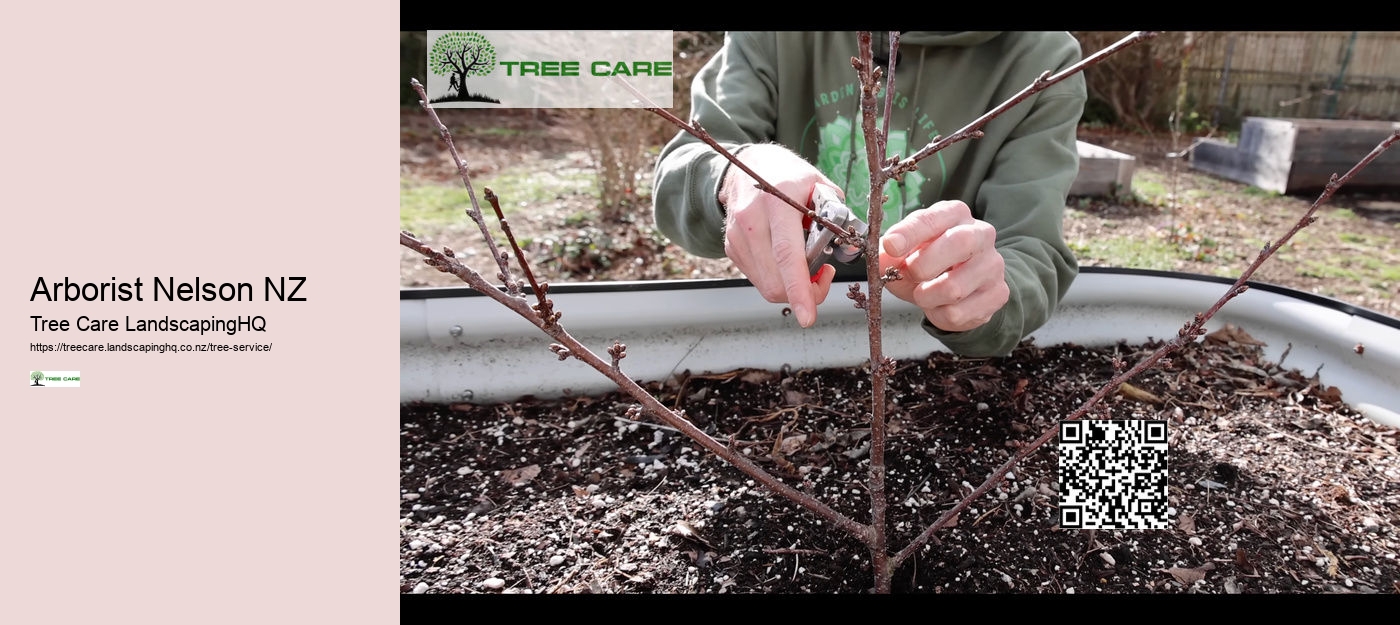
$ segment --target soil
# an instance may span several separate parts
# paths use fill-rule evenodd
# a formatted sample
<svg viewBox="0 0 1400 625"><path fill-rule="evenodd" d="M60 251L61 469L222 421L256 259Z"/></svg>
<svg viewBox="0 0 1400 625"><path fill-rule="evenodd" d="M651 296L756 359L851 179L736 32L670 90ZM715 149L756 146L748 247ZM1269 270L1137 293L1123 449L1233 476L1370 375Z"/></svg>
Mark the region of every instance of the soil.
<svg viewBox="0 0 1400 625"><path fill-rule="evenodd" d="M1264 361L1244 329L1214 334L1137 378L1092 413L1095 418L1165 420L1169 430L1166 529L1060 529L1058 450L1053 440L1027 458L895 574L895 593L1400 593L1400 434L1348 409L1336 388L1320 386L1313 375ZM675 431L628 411L635 403L617 393L552 401L527 399L500 405L403 406L401 412L401 593L866 593L872 585L870 554L861 543L769 491ZM888 450L891 545L896 551L1027 443L1079 406L1114 374L1114 359L1134 363L1157 344L1095 348L1070 345L1040 347L1027 343L1005 359L968 359L942 353L901 363L891 380ZM858 521L869 522L868 371L800 370L677 377L650 390L715 437L729 440L762 467Z"/></svg>
<svg viewBox="0 0 1400 625"><path fill-rule="evenodd" d="M1095 417L1165 419L1169 428L1169 528L1146 530L1060 530L1056 442L1045 445L895 574L896 593L1400 593L1400 436L1350 410L1335 389L1319 386L1313 375L1263 361L1254 345L1229 341L1198 344L1131 383L1151 395L1114 393ZM815 516L768 492L688 439L629 411L634 402L613 394L556 401L525 399L505 405L401 406L400 591L407 594L604 593L865 593L871 586L870 555L861 543L822 524ZM1104 347L1024 345L1007 359L967 359L941 353L901 364L892 381L889 457L891 544L895 550L980 482L1014 450L1057 422L1113 375L1115 358L1132 363L1155 345ZM860 522L869 519L867 434L868 373L843 369L680 376L650 390L720 439L732 437L755 461ZM1071 199L1064 230L1072 243L1110 235L1173 240L1191 253L1176 255L1176 270L1207 274L1249 262L1262 241L1278 238L1315 199L1263 194L1182 168L1177 174L1183 202L1172 210L1128 198ZM634 217L604 222L584 195L562 195L512 223L518 236L591 243L602 233L608 245L536 245L530 250L542 279L554 282L739 276L728 262L692 257L655 233L642 207ZM1345 254L1366 254L1394 268L1400 219L1395 198L1342 195L1325 207L1304 240L1269 262L1256 279L1330 296L1394 316L1399 310L1396 281L1314 269ZM474 177L522 163L539 163L542 171L589 166L580 132L546 111L445 111L445 120L466 151ZM403 110L402 177L451 184L456 175L420 110ZM1163 180L1171 174L1170 138L1083 131L1080 138L1140 157L1140 170ZM491 266L473 231L457 226L423 235L431 245L452 247L474 267ZM462 286L403 249L401 286ZM1112 264L1087 256L1081 264Z"/></svg>

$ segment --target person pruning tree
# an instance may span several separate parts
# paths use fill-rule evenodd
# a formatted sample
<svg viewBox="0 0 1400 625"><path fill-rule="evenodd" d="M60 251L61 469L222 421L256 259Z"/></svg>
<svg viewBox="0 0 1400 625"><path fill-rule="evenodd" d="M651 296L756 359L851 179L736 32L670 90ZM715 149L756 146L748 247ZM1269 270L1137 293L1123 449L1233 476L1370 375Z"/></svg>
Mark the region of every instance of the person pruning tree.
<svg viewBox="0 0 1400 625"><path fill-rule="evenodd" d="M1079 270L1061 232L1065 200L1078 168L1076 130L1087 96L1082 74L1076 74L1028 98L985 125L983 138L958 142L920 162L919 169L885 185L885 229L880 240L880 268L899 267L902 278L886 284L888 291L924 310L923 329L956 353L971 356L1001 356L1046 322ZM857 218L866 220L869 178L861 121L859 84L849 61L859 53L855 32L789 32L728 32L721 50L699 71L691 86L692 118L755 173L798 202L811 201L819 184L840 195ZM754 186L753 179L701 141L683 130L662 149L656 168L653 211L660 232L693 254L714 258L729 257L769 302L788 302L801 327L810 327L835 278L864 277L864 262L830 262L811 274L804 253L804 214ZM908 32L900 33L887 155L907 157L942 133L952 133L1020 91L1046 71L1056 72L1081 60L1080 44L1066 32ZM889 69L889 44L876 33L875 63Z"/></svg>

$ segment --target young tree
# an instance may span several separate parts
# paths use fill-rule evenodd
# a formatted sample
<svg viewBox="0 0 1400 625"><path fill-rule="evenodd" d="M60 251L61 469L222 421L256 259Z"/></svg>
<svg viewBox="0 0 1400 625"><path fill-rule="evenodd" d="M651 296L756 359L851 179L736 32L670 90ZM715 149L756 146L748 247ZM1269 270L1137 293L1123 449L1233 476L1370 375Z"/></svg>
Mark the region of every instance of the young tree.
<svg viewBox="0 0 1400 625"><path fill-rule="evenodd" d="M681 412L670 409L622 371L621 362L626 356L626 344L614 343L605 358L593 353L559 325L560 314L547 296L549 284L537 282L500 209L497 197L487 188L485 198L492 206L537 303L529 305L522 281L513 278L508 265L510 253L497 250L477 204L467 172L467 166L417 81L411 81L449 150L473 201L467 212L481 230L498 266L502 288L487 281L480 273L462 264L451 249L434 250L409 232L401 232L400 244L423 255L428 265L459 277L474 289L508 307L557 341L549 347L562 360L573 357L600 372L640 404L634 411L645 412L682 433L776 493L788 499L861 541L869 549L874 570L874 592L889 593L894 572L974 501L993 489L1018 463L1056 436L1059 427L1049 428L1019 450L984 481L905 546L891 554L886 524L884 387L894 364L882 354L880 334L881 294L886 282L900 279L896 271L880 273L876 256L881 219L877 194L887 180L911 172L921 160L958 141L977 139L981 127L1031 95L1153 34L1137 32L1056 75L1047 72L1016 95L959 130L935 140L906 159L880 159L888 130L876 127L877 95L883 75L872 62L870 33L861 33L861 57L852 60L861 82L863 121L872 194L868 239L860 240L853 231L842 232L842 238L867 250L868 293L852 288L851 298L868 313L870 339L870 369L872 377L870 472L867 484L871 497L871 523L862 523L772 476L728 444L699 429ZM1177 332L1177 336L1135 364L1118 363L1116 375L1064 420L1085 419L1099 402L1131 378L1159 363L1164 357L1205 335L1205 323L1226 303L1243 292L1254 272L1298 231L1315 220L1315 210L1359 170L1400 139L1399 130L1343 176L1333 178L1325 192L1278 242L1265 245L1255 260L1207 311L1197 314ZM781 198L795 209L841 233L841 229L817 216L813 210L786 197L748 168L700 128L656 107L649 109L701 139L755 179L760 188ZM898 45L898 34L891 34L891 58ZM885 87L885 94L894 94L892 80Z"/></svg>

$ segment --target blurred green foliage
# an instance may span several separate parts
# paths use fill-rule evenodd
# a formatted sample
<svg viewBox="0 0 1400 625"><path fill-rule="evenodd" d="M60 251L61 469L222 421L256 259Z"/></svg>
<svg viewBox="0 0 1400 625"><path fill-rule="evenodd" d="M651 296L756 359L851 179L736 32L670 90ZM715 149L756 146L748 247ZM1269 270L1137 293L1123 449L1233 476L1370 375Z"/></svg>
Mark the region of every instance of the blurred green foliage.
<svg viewBox="0 0 1400 625"><path fill-rule="evenodd" d="M427 47L425 31L401 31L400 38L401 72L399 81L400 89L400 104L410 106L417 105L419 98L410 85L409 78L417 78L420 82L426 80L426 70Z"/></svg>

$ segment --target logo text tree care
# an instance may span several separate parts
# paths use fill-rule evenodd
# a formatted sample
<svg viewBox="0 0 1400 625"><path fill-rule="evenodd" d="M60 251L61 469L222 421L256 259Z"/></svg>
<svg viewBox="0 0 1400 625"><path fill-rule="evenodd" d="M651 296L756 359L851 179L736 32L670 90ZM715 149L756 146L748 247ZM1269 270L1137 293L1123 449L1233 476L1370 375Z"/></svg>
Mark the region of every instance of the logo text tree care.
<svg viewBox="0 0 1400 625"><path fill-rule="evenodd" d="M32 370L29 375L30 387L59 388L75 388L80 387L81 381L80 371L44 371Z"/></svg>
<svg viewBox="0 0 1400 625"><path fill-rule="evenodd" d="M435 108L632 108L648 106L671 107L673 92L673 31L616 31L428 30L427 71L425 85L429 104Z"/></svg>
<svg viewBox="0 0 1400 625"><path fill-rule="evenodd" d="M452 31L439 36L434 42L429 52L428 69L435 74L449 76L449 93L442 97L433 99L432 103L445 102L486 102L496 103L500 101L483 94L472 94L467 87L467 78L489 75L496 65L496 49L486 37L476 32Z"/></svg>

